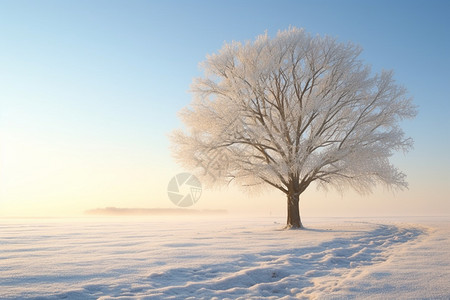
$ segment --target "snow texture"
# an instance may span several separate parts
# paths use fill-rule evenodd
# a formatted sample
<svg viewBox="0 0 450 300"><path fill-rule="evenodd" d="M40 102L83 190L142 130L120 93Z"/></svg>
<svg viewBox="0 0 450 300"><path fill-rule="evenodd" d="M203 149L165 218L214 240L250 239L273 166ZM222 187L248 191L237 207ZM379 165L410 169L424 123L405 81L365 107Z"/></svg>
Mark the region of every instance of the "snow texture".
<svg viewBox="0 0 450 300"><path fill-rule="evenodd" d="M283 299L388 298L417 298L450 299L450 293L450 220L399 220L339 219L306 219L307 230L281 230L283 219L269 218L257 218L250 220L203 217L199 219L188 218L171 221L162 219L118 221L36 220L2 220L0 225L0 299Z"/></svg>

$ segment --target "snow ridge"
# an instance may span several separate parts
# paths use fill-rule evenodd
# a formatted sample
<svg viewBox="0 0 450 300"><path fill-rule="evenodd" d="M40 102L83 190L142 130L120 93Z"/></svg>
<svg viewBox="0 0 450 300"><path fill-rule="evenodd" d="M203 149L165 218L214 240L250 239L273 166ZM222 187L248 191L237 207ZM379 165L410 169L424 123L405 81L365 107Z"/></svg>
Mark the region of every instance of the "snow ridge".
<svg viewBox="0 0 450 300"><path fill-rule="evenodd" d="M244 256L237 260L226 264L212 265L205 265L195 269L174 268L164 273L153 273L148 278L151 288L144 299L156 299L163 297L170 299L182 299L182 295L191 294L193 299L208 299L213 295L221 299L227 298L234 299L278 299L286 294L285 299L293 298L312 297L319 292L323 295L335 291L342 279L358 275L361 271L362 267L386 261L394 247L414 240L424 233L424 229L414 228L402 228L397 226L380 224L373 230L366 234L349 239L339 238L322 243L318 246L266 252ZM181 282L179 286L166 286L171 282ZM219 270L227 270L225 273Z"/></svg>

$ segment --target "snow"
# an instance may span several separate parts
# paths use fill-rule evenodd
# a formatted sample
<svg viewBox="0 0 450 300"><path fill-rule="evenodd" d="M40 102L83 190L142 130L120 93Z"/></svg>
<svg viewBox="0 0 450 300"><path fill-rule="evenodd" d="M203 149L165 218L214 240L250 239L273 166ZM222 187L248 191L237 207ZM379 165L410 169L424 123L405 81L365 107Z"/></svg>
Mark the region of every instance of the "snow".
<svg viewBox="0 0 450 300"><path fill-rule="evenodd" d="M281 230L284 220L280 218L254 218L250 219L216 216L165 219L125 218L121 220L109 218L97 220L16 220L12 219L0 221L0 299L7 299L205 299L281 299L314 298L323 299L346 298L417 298L450 299L450 218L368 219L304 219L307 230Z"/></svg>

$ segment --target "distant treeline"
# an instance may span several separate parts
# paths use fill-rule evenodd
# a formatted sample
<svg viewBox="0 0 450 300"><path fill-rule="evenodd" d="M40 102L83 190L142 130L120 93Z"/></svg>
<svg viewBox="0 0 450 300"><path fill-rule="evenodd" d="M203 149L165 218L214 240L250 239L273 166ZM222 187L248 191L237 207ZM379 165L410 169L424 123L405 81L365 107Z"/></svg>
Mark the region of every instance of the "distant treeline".
<svg viewBox="0 0 450 300"><path fill-rule="evenodd" d="M85 214L94 215L209 215L224 214L228 211L219 209L215 210L200 210L194 209L172 208L125 208L109 207L104 208L98 208L85 211Z"/></svg>

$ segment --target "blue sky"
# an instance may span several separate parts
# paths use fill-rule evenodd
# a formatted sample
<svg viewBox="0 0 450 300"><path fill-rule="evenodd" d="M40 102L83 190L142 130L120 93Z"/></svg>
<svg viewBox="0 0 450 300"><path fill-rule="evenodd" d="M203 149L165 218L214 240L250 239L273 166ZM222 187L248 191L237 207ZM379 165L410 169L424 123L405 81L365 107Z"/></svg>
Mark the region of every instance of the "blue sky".
<svg viewBox="0 0 450 300"><path fill-rule="evenodd" d="M309 192L308 198L348 204L345 211L336 204L336 214L361 214L368 209L383 214L403 214L402 206L409 205L407 214L429 214L450 213L449 194L449 122L450 50L450 2L446 1L72 1L0 1L0 215L66 215L94 207L112 206L129 207L171 207L165 192L168 180L180 170L169 155L167 133L181 126L176 113L192 99L187 91L193 78L201 74L198 65L207 54L217 51L225 42L250 40L267 31L271 35L290 26L302 27L313 34L331 35L343 42L351 41L364 47L362 57L374 70L393 69L397 81L408 89L419 109L418 118L404 123L405 131L415 139L415 149L404 157L402 153L394 157L394 162L409 175L411 187L408 192L393 195L382 191L365 200L351 193L347 196ZM257 202L261 211L284 212L284 201L270 200L281 195L269 193L256 199L236 191L204 192L198 208L224 208L250 210ZM319 216L326 202L316 206L305 198L306 209ZM234 203L209 198L237 198L248 200ZM391 209L386 208L386 203L394 203Z"/></svg>

